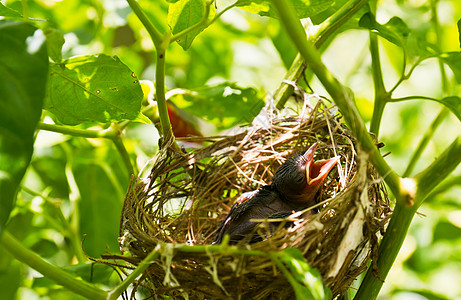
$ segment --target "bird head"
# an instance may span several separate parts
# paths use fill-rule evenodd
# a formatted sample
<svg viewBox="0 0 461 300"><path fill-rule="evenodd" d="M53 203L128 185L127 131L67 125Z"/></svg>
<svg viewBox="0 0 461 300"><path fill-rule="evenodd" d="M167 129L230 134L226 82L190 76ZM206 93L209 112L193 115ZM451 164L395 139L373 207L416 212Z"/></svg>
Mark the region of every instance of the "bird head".
<svg viewBox="0 0 461 300"><path fill-rule="evenodd" d="M318 143L314 143L305 153L297 153L286 161L276 172L274 176L272 185L276 188L285 200L291 202L306 205L311 205L315 204L315 196L322 185L325 179L331 170L339 161L339 155L330 159L317 161L313 160Z"/></svg>

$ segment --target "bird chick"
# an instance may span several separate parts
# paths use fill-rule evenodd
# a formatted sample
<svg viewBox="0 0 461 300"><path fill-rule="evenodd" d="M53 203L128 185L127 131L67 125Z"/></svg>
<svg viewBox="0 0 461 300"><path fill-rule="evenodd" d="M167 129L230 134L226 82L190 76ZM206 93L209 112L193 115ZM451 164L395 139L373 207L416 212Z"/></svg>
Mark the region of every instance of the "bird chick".
<svg viewBox="0 0 461 300"><path fill-rule="evenodd" d="M325 179L334 166L339 162L339 156L330 159L313 162L313 159L318 143L314 143L306 152L296 154L290 158L283 164L279 168L274 175L272 184L263 186L257 190L244 193L238 198L225 218L218 227L216 237L213 244L217 244L221 243L224 235L229 234L229 242L234 244L240 241L253 232L254 228L258 223L250 221L253 219L267 219L285 217L296 211L301 210L316 204L317 193L321 187ZM248 242L252 243L263 240L259 235L253 235Z"/></svg>

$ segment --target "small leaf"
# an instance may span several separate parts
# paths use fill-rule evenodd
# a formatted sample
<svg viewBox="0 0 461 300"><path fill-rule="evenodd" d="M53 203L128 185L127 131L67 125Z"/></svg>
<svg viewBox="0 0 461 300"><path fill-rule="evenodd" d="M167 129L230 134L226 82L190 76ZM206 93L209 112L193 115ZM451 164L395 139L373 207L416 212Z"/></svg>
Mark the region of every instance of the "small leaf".
<svg viewBox="0 0 461 300"><path fill-rule="evenodd" d="M312 17L326 10L334 5L335 1L329 0L292 0L291 4L295 9L298 18L303 18ZM246 11L268 17L277 18L277 14L276 10L273 6L271 0L237 0L237 6Z"/></svg>
<svg viewBox="0 0 461 300"><path fill-rule="evenodd" d="M168 11L168 23L172 30L173 34L179 33L195 25L201 21L203 17L203 13L205 12L205 5L210 5L210 11L209 18L215 16L215 8L211 4L207 4L202 0L180 0L170 5ZM180 46L186 51L191 45L196 36L209 25L205 24L204 25L190 32L177 41Z"/></svg>
<svg viewBox="0 0 461 300"><path fill-rule="evenodd" d="M451 110L454 115L461 121L461 98L456 96L452 96L444 98L443 99L439 101L441 103Z"/></svg>
<svg viewBox="0 0 461 300"><path fill-rule="evenodd" d="M45 40L42 32L29 23L0 20L0 45L9 45L0 47L0 171L0 233L8 218L12 208L18 187L30 162L33 150L34 134L37 123L40 119L43 101L46 89L46 80L48 72L48 59Z"/></svg>
<svg viewBox="0 0 461 300"><path fill-rule="evenodd" d="M48 52L49 57L55 62L59 64L62 60L62 48L65 41L64 38L62 31L56 29L50 28L45 30L44 31L45 37L46 37Z"/></svg>
<svg viewBox="0 0 461 300"><path fill-rule="evenodd" d="M110 57L105 55L93 56L89 55L69 59L60 64L52 64L49 77L48 93L45 108L51 112L63 123L69 125L74 125L85 122L111 122L126 119L133 120L137 119L140 111L143 94L138 80L134 73L116 57Z"/></svg>
<svg viewBox="0 0 461 300"><path fill-rule="evenodd" d="M285 249L284 251L278 254L278 258L286 265L291 272L291 274L295 280L290 282L293 286L297 299L331 299L331 291L323 284L321 275L317 270L309 266L299 249L290 247Z"/></svg>
<svg viewBox="0 0 461 300"><path fill-rule="evenodd" d="M375 30L380 36L397 45L403 47L404 45L404 41L410 33L410 30L406 24L403 20L397 17L392 17L387 23L383 25L377 22L373 14L369 12L363 15L359 21L359 26L371 30Z"/></svg>
<svg viewBox="0 0 461 300"><path fill-rule="evenodd" d="M449 53L444 53L440 55L440 57L443 61L445 63L450 67L454 74L455 78L458 83L461 83L461 52L447 52Z"/></svg>
<svg viewBox="0 0 461 300"><path fill-rule="evenodd" d="M180 94L172 96L169 100L173 101L175 105L193 115L198 116L217 125L219 130L229 128L237 124L247 123L251 123L265 104L258 95L257 91L251 88L243 88L231 83L224 83L213 86L208 86L181 92Z"/></svg>

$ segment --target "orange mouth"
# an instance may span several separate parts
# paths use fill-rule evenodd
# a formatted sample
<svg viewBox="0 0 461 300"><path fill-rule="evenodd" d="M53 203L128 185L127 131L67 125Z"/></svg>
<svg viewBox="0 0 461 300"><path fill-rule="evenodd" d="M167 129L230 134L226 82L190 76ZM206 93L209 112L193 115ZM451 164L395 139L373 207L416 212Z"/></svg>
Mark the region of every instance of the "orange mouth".
<svg viewBox="0 0 461 300"><path fill-rule="evenodd" d="M315 185L324 181L328 174L337 163L339 163L340 156L336 156L332 158L326 160L322 160L314 162L313 159L316 148L317 150L318 143L314 143L305 153L304 156L306 160L306 179L308 185Z"/></svg>

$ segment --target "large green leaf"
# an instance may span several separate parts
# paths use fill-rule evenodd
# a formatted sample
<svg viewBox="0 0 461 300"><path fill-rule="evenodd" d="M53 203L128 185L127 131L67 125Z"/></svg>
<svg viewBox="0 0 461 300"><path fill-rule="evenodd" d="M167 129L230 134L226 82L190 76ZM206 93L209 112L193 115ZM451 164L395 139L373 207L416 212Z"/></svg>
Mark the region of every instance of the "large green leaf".
<svg viewBox="0 0 461 300"><path fill-rule="evenodd" d="M247 123L251 123L258 114L265 103L258 95L257 91L251 88L243 88L231 83L223 83L213 86L207 86L190 90L183 90L169 99L179 107L192 114L203 118L217 125L217 129L226 129L238 124Z"/></svg>
<svg viewBox="0 0 461 300"><path fill-rule="evenodd" d="M123 196L123 192L126 188L128 184L128 178L120 187L120 182L111 180L109 175L113 175L117 172L112 168L99 164L98 159L106 163L109 159L109 153L103 156L99 152L98 154L85 151L87 159L91 159L95 162L81 161L77 162L73 169L75 178L81 197L79 204L79 212L80 232L86 236L83 244L84 252L93 257L98 257L107 251L114 252L118 251L119 245L117 241L120 218L120 212L122 208Z"/></svg>
<svg viewBox="0 0 461 300"><path fill-rule="evenodd" d="M205 11L205 7L206 3L202 0L180 0L176 2L171 4L170 4L168 12L168 23L172 30L173 34L176 34L193 26L200 22L202 19ZM207 25L206 24L196 29L191 31L177 41L185 51L190 47L194 39L199 33L205 29ZM214 6L210 5L210 12L209 17L213 17L216 14Z"/></svg>
<svg viewBox="0 0 461 300"><path fill-rule="evenodd" d="M61 64L52 64L49 77L47 100L44 107L54 114L63 124L74 125L85 122L111 122L126 119L133 120L137 118L140 111L143 94L138 79L132 71L116 57L110 57L102 54L97 56L90 55L72 58L65 61Z"/></svg>
<svg viewBox="0 0 461 300"><path fill-rule="evenodd" d="M28 166L33 152L34 132L41 115L41 111L45 94L48 69L48 59L45 39L43 33L31 24L20 22L0 21L0 133L0 232L7 220L13 206L17 189Z"/></svg>
<svg viewBox="0 0 461 300"><path fill-rule="evenodd" d="M292 0L291 4L294 8L298 17L299 18L303 18L312 17L326 10L334 5L335 1L331 0ZM240 0L237 2L237 6L247 11L264 16L273 17L273 18L277 17L277 13L275 8L272 4L272 0Z"/></svg>
<svg viewBox="0 0 461 300"><path fill-rule="evenodd" d="M2 299L18 299L14 296L17 294L17 291L21 284L21 277L23 276L21 268L21 263L13 258L4 248L0 248L0 287L1 291Z"/></svg>

